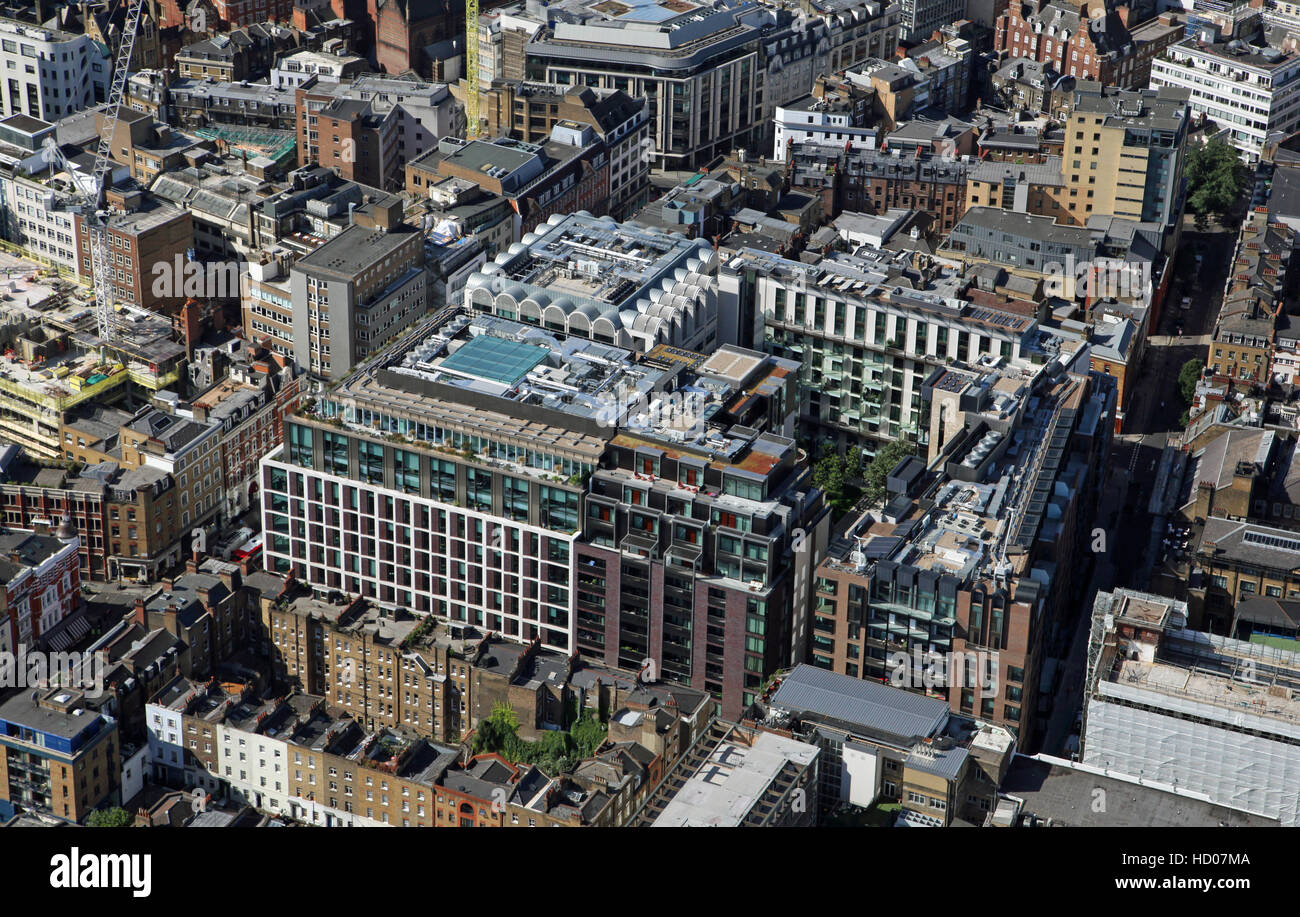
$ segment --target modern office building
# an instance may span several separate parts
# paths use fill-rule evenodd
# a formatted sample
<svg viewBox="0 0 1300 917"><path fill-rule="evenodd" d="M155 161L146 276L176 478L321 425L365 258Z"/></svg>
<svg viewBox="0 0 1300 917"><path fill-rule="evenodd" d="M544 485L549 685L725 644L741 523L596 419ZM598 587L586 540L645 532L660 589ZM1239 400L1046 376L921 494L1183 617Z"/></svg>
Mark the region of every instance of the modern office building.
<svg viewBox="0 0 1300 917"><path fill-rule="evenodd" d="M1151 66L1151 88L1163 91L1168 88L1188 90L1190 94L1189 105L1195 115L1225 131L1228 139L1248 159L1257 160L1267 137L1276 132L1287 136L1300 128L1300 55L1271 46L1259 46L1235 39L1210 41L1190 39L1171 46Z"/></svg>
<svg viewBox="0 0 1300 917"><path fill-rule="evenodd" d="M660 343L704 352L729 339L720 333L715 274L717 259L710 243L579 213L553 216L473 276L466 285L465 304L471 309L620 347L645 352Z"/></svg>
<svg viewBox="0 0 1300 917"><path fill-rule="evenodd" d="M777 106L807 95L818 76L873 56L890 57L896 49L899 24L898 7L874 1L806 6L736 0L710 5L687 3L678 7L609 5L591 0L567 0L555 4L518 3L481 18L479 43L492 53L484 59L501 68L480 77L487 86L491 79L524 77L545 82L620 90L648 98L652 165L670 169L695 167L738 148L766 149L772 140L768 127ZM509 53L493 50L496 44L524 49L525 73L507 62Z"/></svg>
<svg viewBox="0 0 1300 917"><path fill-rule="evenodd" d="M289 299L292 304L292 348L296 362L316 377L337 380L422 316L428 307L423 233L401 221L401 204L384 201L353 210L355 224L293 264L289 277Z"/></svg>
<svg viewBox="0 0 1300 917"><path fill-rule="evenodd" d="M51 122L101 103L107 98L111 67L106 48L87 35L70 33L58 29L39 27L7 19L0 19L0 73L4 74L3 90L0 94L0 110L6 115L24 114Z"/></svg>

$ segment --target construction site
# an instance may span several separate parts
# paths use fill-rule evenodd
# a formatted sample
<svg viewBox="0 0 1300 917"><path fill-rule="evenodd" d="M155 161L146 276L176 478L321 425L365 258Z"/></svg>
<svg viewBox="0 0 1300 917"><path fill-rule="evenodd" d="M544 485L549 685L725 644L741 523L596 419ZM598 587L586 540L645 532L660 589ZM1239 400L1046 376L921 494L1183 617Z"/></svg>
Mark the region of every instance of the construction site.
<svg viewBox="0 0 1300 917"><path fill-rule="evenodd" d="M1186 628L1187 603L1173 599L1120 589L1097 595L1090 637L1081 753L1083 764L1202 795L1215 803L1280 820L1282 825L1300 824L1300 654Z"/></svg>

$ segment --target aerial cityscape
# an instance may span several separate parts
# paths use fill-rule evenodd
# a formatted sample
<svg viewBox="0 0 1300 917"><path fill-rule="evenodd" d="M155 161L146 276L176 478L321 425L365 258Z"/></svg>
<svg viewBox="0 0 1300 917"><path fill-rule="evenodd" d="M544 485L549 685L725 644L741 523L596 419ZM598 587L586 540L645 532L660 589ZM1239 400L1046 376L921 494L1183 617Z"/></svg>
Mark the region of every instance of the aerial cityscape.
<svg viewBox="0 0 1300 917"><path fill-rule="evenodd" d="M1245 0L0 0L0 827L721 827L1250 828L1300 825L1300 259L1300 2ZM94 856L57 841L52 888L104 888ZM1113 857L1115 874L1192 861L1137 841ZM1248 860L1227 859L1235 878L1161 887L1250 888ZM148 864L119 883L149 896Z"/></svg>

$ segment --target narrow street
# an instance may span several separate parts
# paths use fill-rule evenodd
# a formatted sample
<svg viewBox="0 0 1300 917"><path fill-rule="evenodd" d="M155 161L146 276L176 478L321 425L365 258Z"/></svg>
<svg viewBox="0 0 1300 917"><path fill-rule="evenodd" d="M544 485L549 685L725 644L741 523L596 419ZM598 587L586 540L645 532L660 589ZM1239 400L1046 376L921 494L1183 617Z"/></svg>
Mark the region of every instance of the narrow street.
<svg viewBox="0 0 1300 917"><path fill-rule="evenodd" d="M1096 522L1105 532L1106 551L1097 557L1088 590L1079 598L1069 650L1061 657L1056 694L1042 739L1040 751L1069 758L1065 746L1082 703L1090 614L1096 594L1117 587L1145 589L1160 537L1164 519L1153 517L1148 509L1158 463L1171 435L1181 432L1180 418L1185 406L1178 388L1178 372L1186 361L1193 359L1205 362L1236 238L1235 228L1196 233L1189 219L1180 250L1191 258L1198 250L1204 257L1199 274L1172 282L1159 325L1149 336L1144 360L1136 375L1128 380L1132 393L1124 432L1115 438ZM1192 300L1188 310L1180 307L1184 295Z"/></svg>

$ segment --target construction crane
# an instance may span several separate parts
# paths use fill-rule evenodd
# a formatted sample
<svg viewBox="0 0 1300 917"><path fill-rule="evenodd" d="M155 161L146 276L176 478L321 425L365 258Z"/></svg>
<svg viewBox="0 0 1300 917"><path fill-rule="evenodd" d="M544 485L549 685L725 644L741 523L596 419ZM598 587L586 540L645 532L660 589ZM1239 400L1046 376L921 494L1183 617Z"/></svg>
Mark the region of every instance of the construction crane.
<svg viewBox="0 0 1300 917"><path fill-rule="evenodd" d="M111 148L123 100L144 0L130 0L112 72L112 79L107 103L103 110L104 118L99 138L90 185L85 188L79 181L51 132L45 145L55 162L68 173L82 206L83 221L87 228L93 272L97 333L102 341L109 343L117 336L118 324L115 314L115 299L104 206L105 182L111 166Z"/></svg>
<svg viewBox="0 0 1300 917"><path fill-rule="evenodd" d="M465 0L466 8L466 24L465 29L466 45L465 50L466 72L466 139L475 139L480 133L479 109L480 104L479 91L479 55L478 34L479 0Z"/></svg>

